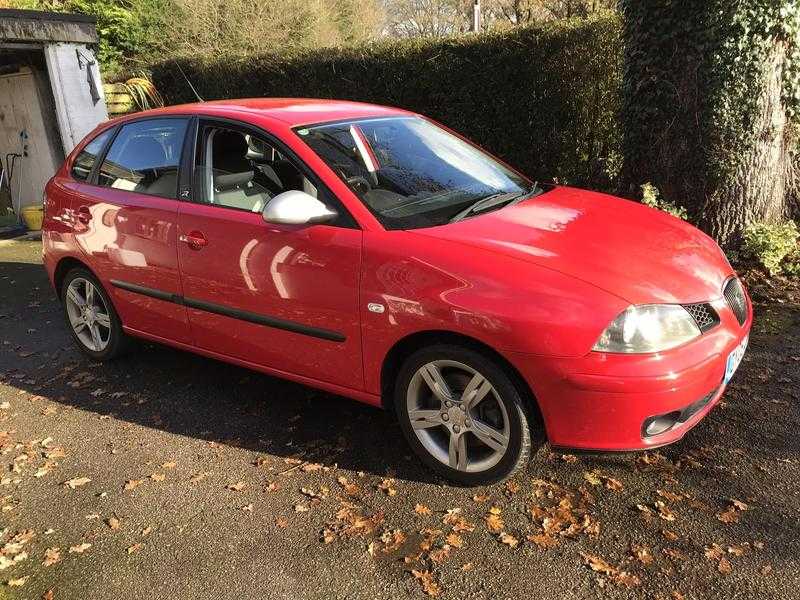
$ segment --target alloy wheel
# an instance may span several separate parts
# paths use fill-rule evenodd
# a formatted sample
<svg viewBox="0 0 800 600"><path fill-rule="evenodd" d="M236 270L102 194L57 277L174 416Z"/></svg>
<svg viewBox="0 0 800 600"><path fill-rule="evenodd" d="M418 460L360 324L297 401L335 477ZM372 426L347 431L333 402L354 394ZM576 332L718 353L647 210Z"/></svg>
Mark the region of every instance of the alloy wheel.
<svg viewBox="0 0 800 600"><path fill-rule="evenodd" d="M66 309L70 324L78 340L88 349L95 352L102 352L108 345L111 338L111 318L106 302L102 295L91 281L82 277L77 277L68 284L65 296Z"/></svg>
<svg viewBox="0 0 800 600"><path fill-rule="evenodd" d="M406 395L406 406L411 425L417 437L426 450L441 463L453 469L464 472L481 472L492 468L501 460L508 450L510 439L510 425L508 413L495 388L486 377L470 366L453 360L435 360L422 365L411 378Z"/></svg>

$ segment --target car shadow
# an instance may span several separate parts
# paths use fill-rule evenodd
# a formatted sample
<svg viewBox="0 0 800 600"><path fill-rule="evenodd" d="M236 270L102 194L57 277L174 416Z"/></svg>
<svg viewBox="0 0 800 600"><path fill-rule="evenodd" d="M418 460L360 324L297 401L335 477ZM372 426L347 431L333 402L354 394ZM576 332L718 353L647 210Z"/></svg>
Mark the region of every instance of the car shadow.
<svg viewBox="0 0 800 600"><path fill-rule="evenodd" d="M40 264L0 261L0 332L5 343L0 349L0 379L17 388L75 408L188 437L278 456L337 465L346 469L428 483L438 483L442 480L420 465L405 442L401 430L389 412L319 390L165 346L137 341L129 353L109 363L97 364L78 352L63 322L60 306Z"/></svg>

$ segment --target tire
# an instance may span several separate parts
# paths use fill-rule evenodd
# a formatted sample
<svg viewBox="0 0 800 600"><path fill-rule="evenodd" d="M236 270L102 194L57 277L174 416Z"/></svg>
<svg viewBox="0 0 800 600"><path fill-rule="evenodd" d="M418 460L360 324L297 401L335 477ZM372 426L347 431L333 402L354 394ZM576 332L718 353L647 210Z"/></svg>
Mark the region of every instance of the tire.
<svg viewBox="0 0 800 600"><path fill-rule="evenodd" d="M82 352L95 361L107 361L119 356L128 348L130 339L123 331L121 322L107 293L99 281L88 269L78 267L69 271L64 278L60 292L65 321L74 341ZM80 309L78 300L82 300L85 305L87 292L90 296L90 310L87 314ZM95 325L99 336L99 344L94 335ZM78 331L77 324L83 321L83 327ZM87 284L91 286L92 292L88 293Z"/></svg>
<svg viewBox="0 0 800 600"><path fill-rule="evenodd" d="M501 481L511 476L526 463L531 451L531 429L520 390L498 361L478 351L457 345L441 344L421 349L409 356L401 368L395 383L394 402L396 413L406 439L420 459L433 471L452 482L467 486L484 485Z"/></svg>

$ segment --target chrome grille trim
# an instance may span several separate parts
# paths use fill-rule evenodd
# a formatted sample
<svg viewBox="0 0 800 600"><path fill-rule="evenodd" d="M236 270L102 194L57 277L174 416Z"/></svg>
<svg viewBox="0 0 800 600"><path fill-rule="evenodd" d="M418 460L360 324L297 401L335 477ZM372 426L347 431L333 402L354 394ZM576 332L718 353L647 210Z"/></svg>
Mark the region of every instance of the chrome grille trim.
<svg viewBox="0 0 800 600"><path fill-rule="evenodd" d="M700 331L704 333L717 326L720 322L720 317L714 308L708 303L697 303L691 304L681 305L691 315Z"/></svg>
<svg viewBox="0 0 800 600"><path fill-rule="evenodd" d="M731 309L740 325L744 324L747 318L747 301L743 286L738 277L733 276L725 282L723 289L723 294L727 303Z"/></svg>

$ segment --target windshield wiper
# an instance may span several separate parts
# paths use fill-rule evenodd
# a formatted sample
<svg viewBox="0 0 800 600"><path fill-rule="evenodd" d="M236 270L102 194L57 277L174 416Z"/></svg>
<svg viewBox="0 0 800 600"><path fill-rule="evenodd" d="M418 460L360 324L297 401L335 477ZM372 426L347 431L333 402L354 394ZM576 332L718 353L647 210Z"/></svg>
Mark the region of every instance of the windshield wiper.
<svg viewBox="0 0 800 600"><path fill-rule="evenodd" d="M480 199L470 205L451 218L448 222L453 223L459 221L469 216L481 213L502 205L510 205L526 199L538 194L541 190L535 186L533 189L527 192L506 192L494 194Z"/></svg>

